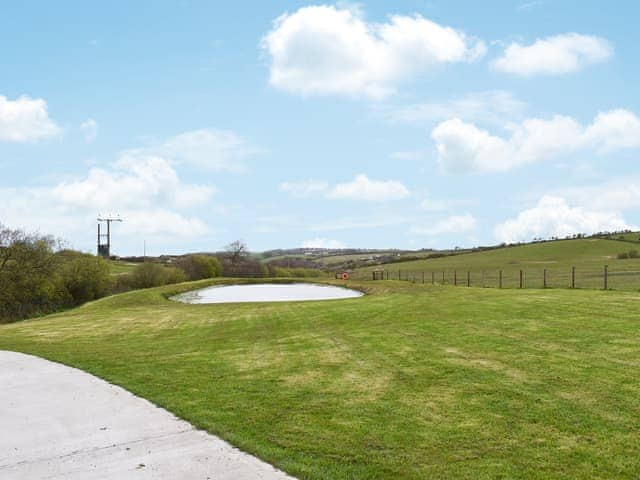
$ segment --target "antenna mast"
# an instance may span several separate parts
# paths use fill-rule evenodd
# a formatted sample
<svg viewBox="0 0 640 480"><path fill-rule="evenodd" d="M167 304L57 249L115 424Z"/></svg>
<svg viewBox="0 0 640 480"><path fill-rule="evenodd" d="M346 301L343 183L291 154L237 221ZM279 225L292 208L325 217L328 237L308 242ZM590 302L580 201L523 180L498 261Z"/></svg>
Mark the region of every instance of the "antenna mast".
<svg viewBox="0 0 640 480"><path fill-rule="evenodd" d="M98 222L97 227L98 231L97 240L97 254L105 259L109 259L111 254L110 252L111 244L110 230L110 226L112 222L122 222L123 220L118 216L112 217L114 216L98 216L97 221ZM101 224L106 222L106 233L101 233Z"/></svg>

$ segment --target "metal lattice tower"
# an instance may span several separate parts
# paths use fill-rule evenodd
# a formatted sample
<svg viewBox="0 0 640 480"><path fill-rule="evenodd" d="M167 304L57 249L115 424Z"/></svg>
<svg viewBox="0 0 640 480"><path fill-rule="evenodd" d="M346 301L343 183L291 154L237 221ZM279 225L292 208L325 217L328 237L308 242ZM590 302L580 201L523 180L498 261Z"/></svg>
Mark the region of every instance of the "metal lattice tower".
<svg viewBox="0 0 640 480"><path fill-rule="evenodd" d="M99 216L97 219L98 224L97 225L98 232L97 237L97 254L102 257L106 259L110 259L111 237L110 226L112 222L122 222L123 220L118 216ZM106 223L106 233L101 233L101 227L102 223Z"/></svg>

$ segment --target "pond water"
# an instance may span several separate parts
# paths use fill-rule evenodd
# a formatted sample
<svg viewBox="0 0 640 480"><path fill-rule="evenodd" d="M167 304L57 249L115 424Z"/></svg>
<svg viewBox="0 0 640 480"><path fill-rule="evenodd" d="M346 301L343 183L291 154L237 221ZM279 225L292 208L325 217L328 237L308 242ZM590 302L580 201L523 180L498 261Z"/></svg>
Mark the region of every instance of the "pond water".
<svg viewBox="0 0 640 480"><path fill-rule="evenodd" d="M362 296L364 293L354 290L335 286L306 283L293 283L289 284L255 284L214 286L188 292L170 298L184 303L197 304L251 302L273 302L296 301L322 300L352 298Z"/></svg>

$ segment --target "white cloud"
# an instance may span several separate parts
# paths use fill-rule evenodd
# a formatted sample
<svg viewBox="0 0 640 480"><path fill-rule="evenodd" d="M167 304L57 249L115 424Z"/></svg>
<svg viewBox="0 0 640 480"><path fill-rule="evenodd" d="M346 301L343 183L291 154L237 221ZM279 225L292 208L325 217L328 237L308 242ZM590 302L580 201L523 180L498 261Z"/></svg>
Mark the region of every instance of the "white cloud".
<svg viewBox="0 0 640 480"><path fill-rule="evenodd" d="M165 159L158 157L144 157L124 156L109 169L99 168L92 168L84 179L60 183L53 188L53 196L66 204L86 208L92 208L97 211L108 208L116 211L141 210L159 205L166 205L179 208L200 204L209 199L215 191L213 187L204 185L188 184L181 181L176 172Z"/></svg>
<svg viewBox="0 0 640 480"><path fill-rule="evenodd" d="M372 180L363 174L359 174L350 182L338 184L327 193L327 198L334 199L349 199L376 202L380 202L403 199L409 196L409 191L402 183L392 180L381 181L377 180Z"/></svg>
<svg viewBox="0 0 640 480"><path fill-rule="evenodd" d="M27 96L22 96L14 100L10 100L4 96L0 96L0 141L15 142L28 142L57 136L61 133L61 129L49 118L46 101L42 99L33 99Z"/></svg>
<svg viewBox="0 0 640 480"><path fill-rule="evenodd" d="M518 43L512 43L506 48L503 56L493 61L491 66L497 71L523 76L530 76L538 74L555 75L566 74L580 70L588 65L604 61L611 57L613 53L613 48L607 40L598 37L573 33L568 33L536 40L533 44L525 45Z"/></svg>
<svg viewBox="0 0 640 480"><path fill-rule="evenodd" d="M628 229L638 230L637 226L630 225L616 211L593 210L577 206L570 206L565 198L558 196L544 195L534 207L522 211L514 218L506 221L496 226L494 232L497 239L502 242L511 243L530 240L537 237L547 238L552 236L561 237L578 233L593 233L603 231L614 231Z"/></svg>
<svg viewBox="0 0 640 480"><path fill-rule="evenodd" d="M86 143L92 143L97 136L98 130L98 123L94 119L90 118L81 124L80 127L81 130L84 134L84 138Z"/></svg>
<svg viewBox="0 0 640 480"><path fill-rule="evenodd" d="M470 214L465 214L463 215L454 215L439 221L432 225L424 225L412 227L409 232L418 235L435 236L449 234L465 234L475 231L477 224L476 219Z"/></svg>
<svg viewBox="0 0 640 480"><path fill-rule="evenodd" d="M626 148L640 148L640 119L633 113L626 110L619 109L598 114L592 123L586 127L581 126L576 120L570 117L557 115L548 120L535 118L527 119L519 124L511 124L507 126L511 136L505 138L493 135L471 123L466 123L456 117L441 123L434 128L431 135L435 142L438 152L438 160L443 170L452 173L462 173L496 171L505 171L515 167L588 148L603 152Z"/></svg>
<svg viewBox="0 0 640 480"><path fill-rule="evenodd" d="M302 248L311 248L334 249L342 249L347 248L345 244L337 240L317 237L302 243Z"/></svg>
<svg viewBox="0 0 640 480"><path fill-rule="evenodd" d="M270 84L285 91L305 95L344 95L358 97L363 96L377 98L388 96L394 92L397 84L438 64L473 61L483 56L487 50L484 43L451 28L439 25L419 15L410 16L392 15L387 23L370 23L365 21L359 9L321 5L304 7L291 14L285 14L276 19L272 29L262 40L262 47L270 57Z"/></svg>
<svg viewBox="0 0 640 480"><path fill-rule="evenodd" d="M241 173L247 170L245 162L246 158L258 152L256 148L249 146L244 139L234 132L209 128L186 132L169 138L153 146L135 149L125 152L136 156L145 155L155 155L168 159L175 164L188 164L203 168L214 170Z"/></svg>
<svg viewBox="0 0 640 480"><path fill-rule="evenodd" d="M279 187L281 191L287 192L297 197L309 197L323 192L328 189L328 183L323 181L309 180L303 180L305 181L291 182L282 182Z"/></svg>
<svg viewBox="0 0 640 480"><path fill-rule="evenodd" d="M465 120L499 123L520 116L525 108L526 104L507 91L493 90L494 91L475 92L443 102L427 102L398 107L385 108L380 114L391 121L420 125L451 118L459 118Z"/></svg>
<svg viewBox="0 0 640 480"><path fill-rule="evenodd" d="M119 233L121 245L127 243L126 239L149 238L153 236L164 236L186 238L211 232L210 228L200 219L187 213L188 209L208 202L215 190L212 186L187 183L181 180L177 173L164 158L149 156L135 157L130 155L123 157L107 168L91 168L83 178L35 188L0 188L0 221L9 225L53 234L65 238L86 239L84 245L92 246L96 217L100 213L119 213L124 219L124 223L115 227ZM161 237L161 241L166 244L171 238Z"/></svg>

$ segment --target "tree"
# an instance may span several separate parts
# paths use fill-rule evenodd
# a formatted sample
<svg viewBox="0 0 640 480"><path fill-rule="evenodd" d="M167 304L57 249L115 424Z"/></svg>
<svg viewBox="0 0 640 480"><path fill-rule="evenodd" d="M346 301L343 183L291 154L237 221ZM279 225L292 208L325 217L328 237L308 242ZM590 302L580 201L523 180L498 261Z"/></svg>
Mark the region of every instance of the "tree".
<svg viewBox="0 0 640 480"><path fill-rule="evenodd" d="M57 260L54 254L54 249L60 244L53 237L36 234L28 234L21 230L12 230L0 224L0 322L23 318L34 314L46 312L56 308L63 302L66 295L59 283L57 272Z"/></svg>
<svg viewBox="0 0 640 480"><path fill-rule="evenodd" d="M232 264L240 263L244 258L246 258L249 252L247 246L244 242L240 240L236 240L225 247L225 249Z"/></svg>
<svg viewBox="0 0 640 480"><path fill-rule="evenodd" d="M217 258L206 255L188 255L179 259L175 263L175 265L183 270L189 280L196 280L220 276L222 269L220 262Z"/></svg>

